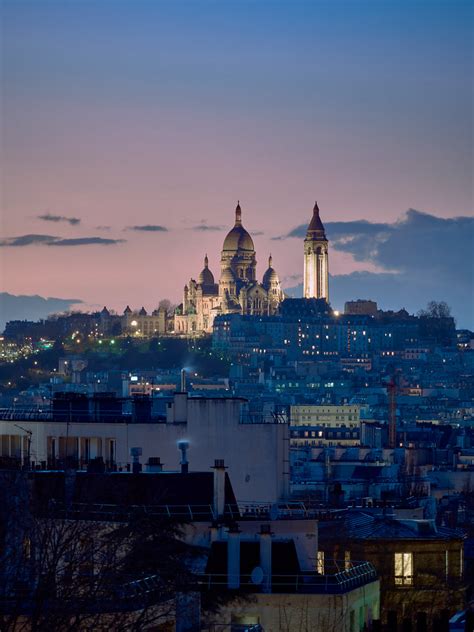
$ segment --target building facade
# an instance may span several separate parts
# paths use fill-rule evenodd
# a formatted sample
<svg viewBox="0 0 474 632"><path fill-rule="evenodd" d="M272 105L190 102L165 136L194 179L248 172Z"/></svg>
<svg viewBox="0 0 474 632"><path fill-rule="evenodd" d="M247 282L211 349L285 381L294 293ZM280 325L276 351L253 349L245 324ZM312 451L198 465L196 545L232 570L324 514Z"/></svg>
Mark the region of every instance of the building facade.
<svg viewBox="0 0 474 632"><path fill-rule="evenodd" d="M360 422L360 407L357 405L343 405L339 406L327 405L292 405L290 411L290 424L293 426L321 426L335 428L344 426L350 428L359 428Z"/></svg>
<svg viewBox="0 0 474 632"><path fill-rule="evenodd" d="M130 447L141 447L143 463L158 457L170 469L180 468L179 440L189 443L189 470L194 471L209 467L216 454L227 462L238 500L265 502L274 502L287 497L289 488L289 426L281 420L256 420L249 416L247 401L241 398L225 397L192 397L178 391L166 405L166 418L153 417L150 410L151 400L145 397L134 399L132 415L124 414L124 402L118 398L90 399L83 397L58 397L50 413L45 411L32 416L18 414L9 419L0 418L0 462L23 464L29 460L55 469L60 464L71 462L85 468L92 459L101 458L109 469L125 470L130 462Z"/></svg>
<svg viewBox="0 0 474 632"><path fill-rule="evenodd" d="M167 325L167 319L166 310L161 306L149 315L143 306L140 311L132 311L128 305L121 318L122 332L124 334L145 337L150 337L162 335L166 333Z"/></svg>

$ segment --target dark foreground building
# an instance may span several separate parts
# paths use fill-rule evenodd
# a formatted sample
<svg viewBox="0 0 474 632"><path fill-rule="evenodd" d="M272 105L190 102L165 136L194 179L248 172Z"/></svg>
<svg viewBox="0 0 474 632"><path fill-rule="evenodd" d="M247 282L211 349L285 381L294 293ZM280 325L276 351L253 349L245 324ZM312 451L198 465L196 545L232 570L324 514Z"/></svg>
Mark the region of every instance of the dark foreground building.
<svg viewBox="0 0 474 632"><path fill-rule="evenodd" d="M373 564L353 560L345 569L340 562L327 560L324 569L318 563L318 515L299 504L251 503L237 504L223 460L216 460L211 472L188 472L184 462L181 472L163 472L158 461L154 464L157 471L141 473L137 461L132 472L101 473L99 463L92 464L89 472L4 470L0 472L1 519L0 526L0 606L2 631L31 630L77 631L90 630L160 630L196 632L299 630L302 616L313 631L351 632L373 627L379 616L379 584Z"/></svg>

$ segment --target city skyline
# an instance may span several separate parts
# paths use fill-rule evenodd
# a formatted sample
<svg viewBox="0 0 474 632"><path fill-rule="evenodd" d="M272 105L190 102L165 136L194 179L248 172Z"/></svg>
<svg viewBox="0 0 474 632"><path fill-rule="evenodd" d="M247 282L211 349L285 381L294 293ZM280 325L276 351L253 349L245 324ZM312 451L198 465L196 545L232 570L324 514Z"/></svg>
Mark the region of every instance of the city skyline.
<svg viewBox="0 0 474 632"><path fill-rule="evenodd" d="M474 629L474 107L474 2L463 0L0 0L0 427L0 625L2 632L110 630L224 632L445 632Z"/></svg>
<svg viewBox="0 0 474 632"><path fill-rule="evenodd" d="M211 269L217 270L220 242L232 225L235 202L241 199L245 225L256 242L259 276L263 275L270 252L284 288L297 287L303 279L303 252L297 228L308 224L317 197L330 242L331 300L338 309L343 299L373 298L385 307L418 310L430 299L448 301L460 326L472 326L472 307L466 297L472 287L472 45L470 34L471 3L365 3L265 4L229 3L224 7L210 3L178 4L120 3L120 11L102 3L6 3L3 8L3 95L4 147L2 235L2 290L17 295L36 295L81 299L84 307L154 307L163 297L178 302L190 272L197 277L207 251Z"/></svg>

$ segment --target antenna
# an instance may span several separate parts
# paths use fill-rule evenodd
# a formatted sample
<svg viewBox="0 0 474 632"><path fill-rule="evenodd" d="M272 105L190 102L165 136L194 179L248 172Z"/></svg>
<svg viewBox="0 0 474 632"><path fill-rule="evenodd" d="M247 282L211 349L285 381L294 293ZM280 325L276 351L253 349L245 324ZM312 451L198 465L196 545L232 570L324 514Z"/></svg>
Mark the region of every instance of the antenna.
<svg viewBox="0 0 474 632"><path fill-rule="evenodd" d="M27 434L27 466L29 470L30 464L31 444L31 439L33 432L17 424L14 424L14 426L20 429Z"/></svg>

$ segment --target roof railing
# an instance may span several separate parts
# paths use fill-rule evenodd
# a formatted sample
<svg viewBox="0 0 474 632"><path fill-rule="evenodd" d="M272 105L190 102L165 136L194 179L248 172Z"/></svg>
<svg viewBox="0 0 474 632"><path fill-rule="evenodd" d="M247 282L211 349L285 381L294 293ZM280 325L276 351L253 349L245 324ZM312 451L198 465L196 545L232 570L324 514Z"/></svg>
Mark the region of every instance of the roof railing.
<svg viewBox="0 0 474 632"><path fill-rule="evenodd" d="M76 517L98 520L122 520L126 519L131 515L143 514L148 516L163 517L185 521L215 520L219 518L212 504L146 504L122 505L114 503L95 503L73 502L67 505L63 502L51 501L48 510L62 515L67 514L69 518ZM242 521L249 520L296 520L300 519L323 520L336 520L342 517L346 513L346 509L336 510L320 509L307 506L303 502L287 503L265 503L240 501L236 504L230 503L225 504L223 518Z"/></svg>
<svg viewBox="0 0 474 632"><path fill-rule="evenodd" d="M378 576L375 568L370 562L352 562L348 568L344 568L344 561L341 561L338 567L333 568L334 572L327 572L327 565L325 565L325 574L314 572L302 572L291 574L272 574L271 583L271 593L345 593L363 585L377 580ZM228 581L228 574L205 573L196 577L202 588L209 590L214 589L218 590L227 587ZM262 586L253 583L251 575L240 575L240 591L260 592Z"/></svg>

